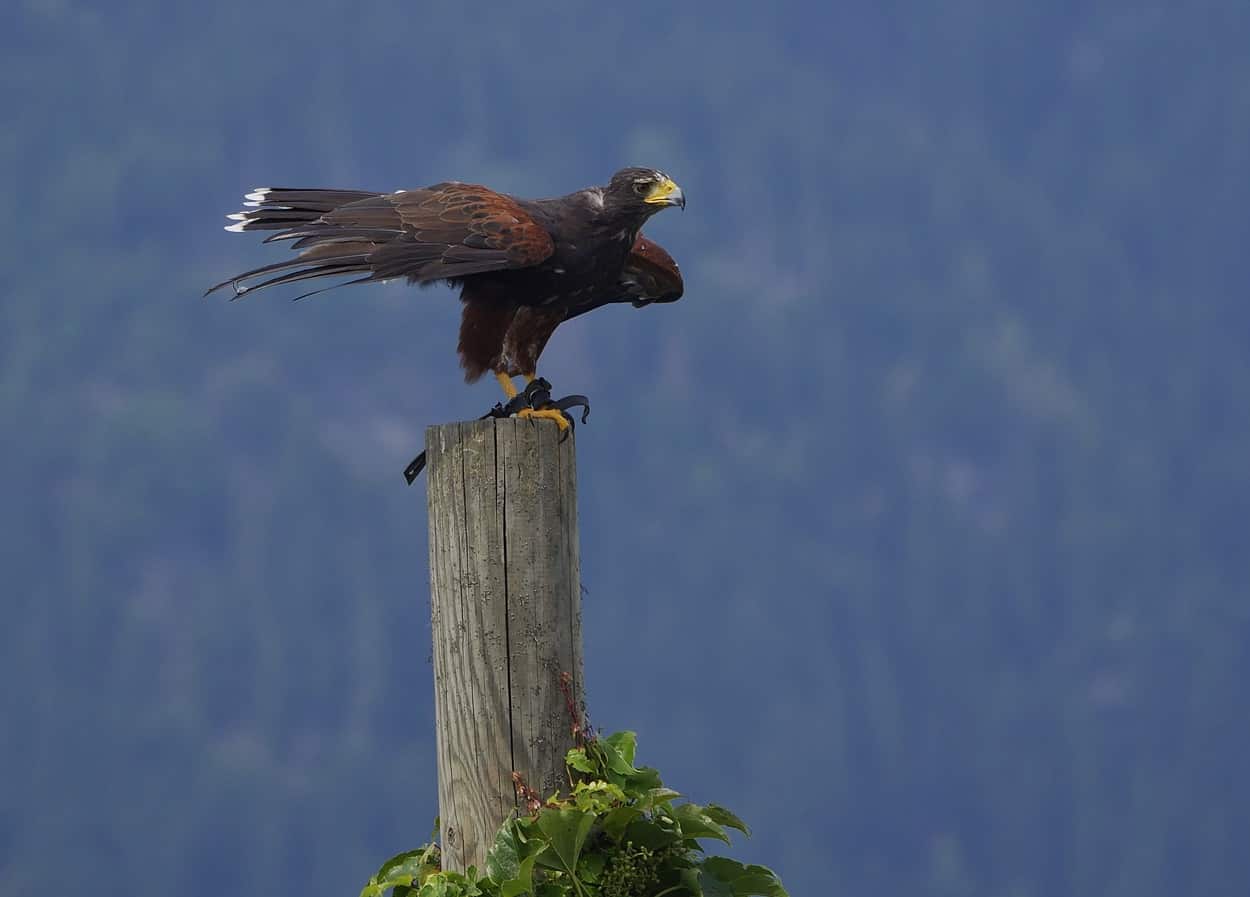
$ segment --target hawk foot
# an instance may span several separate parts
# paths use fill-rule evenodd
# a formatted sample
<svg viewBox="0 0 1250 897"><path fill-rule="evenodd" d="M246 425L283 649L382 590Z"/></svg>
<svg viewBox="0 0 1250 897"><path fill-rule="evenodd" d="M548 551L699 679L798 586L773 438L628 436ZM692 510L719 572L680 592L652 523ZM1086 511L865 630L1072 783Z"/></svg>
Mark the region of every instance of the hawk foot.
<svg viewBox="0 0 1250 897"><path fill-rule="evenodd" d="M478 419L517 417L521 418L554 420L562 433L562 441L574 427L575 422L568 410L578 407L582 407L581 422L585 423L590 413L590 405L587 396L575 394L556 399L551 399L551 384L543 378L535 378L521 391L504 403L498 403ZM426 466L427 455L423 450L405 469L403 475L410 486Z"/></svg>
<svg viewBox="0 0 1250 897"><path fill-rule="evenodd" d="M564 412L552 406L539 408L524 408L516 413L517 418L536 419L549 419L555 421L558 427L562 432L571 429L573 425L570 417Z"/></svg>

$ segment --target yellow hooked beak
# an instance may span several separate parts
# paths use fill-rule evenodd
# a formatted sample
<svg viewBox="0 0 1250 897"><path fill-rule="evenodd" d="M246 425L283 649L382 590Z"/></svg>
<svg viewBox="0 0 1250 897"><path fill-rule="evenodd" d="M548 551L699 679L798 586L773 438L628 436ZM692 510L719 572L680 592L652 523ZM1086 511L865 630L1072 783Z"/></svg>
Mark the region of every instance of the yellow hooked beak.
<svg viewBox="0 0 1250 897"><path fill-rule="evenodd" d="M684 209L685 203L684 195L680 187L670 178L665 177L654 185L644 199L645 203L669 206L678 206Z"/></svg>

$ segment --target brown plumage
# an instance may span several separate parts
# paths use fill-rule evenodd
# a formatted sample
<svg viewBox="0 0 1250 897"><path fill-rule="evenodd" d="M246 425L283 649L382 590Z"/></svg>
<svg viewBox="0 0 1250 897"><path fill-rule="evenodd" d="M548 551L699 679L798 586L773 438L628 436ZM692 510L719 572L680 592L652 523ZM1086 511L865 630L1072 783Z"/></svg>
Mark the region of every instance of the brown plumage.
<svg viewBox="0 0 1250 897"><path fill-rule="evenodd" d="M500 303L468 302L463 312L459 352L466 371L466 379L475 379L486 369L511 376L528 375L534 372L540 355L559 324L607 304L630 302L636 307L658 302L671 302L681 298L684 287L678 266L664 249L640 233L636 238L609 299L585 301L565 308L525 306L510 307ZM482 366L471 364L468 359L490 359Z"/></svg>
<svg viewBox="0 0 1250 897"><path fill-rule="evenodd" d="M464 303L458 349L467 380L473 381L489 370L500 376L534 376L539 356L559 323L607 304L630 301L636 307L679 299L684 289L679 269L669 254L639 232L649 216L669 205L685 206L682 192L669 177L653 169L629 168L616 173L608 184L552 199L524 200L476 185L451 182L387 194L340 190L261 188L247 195L246 211L232 215L231 231L277 231L264 241L290 241L295 258L242 273L211 288L208 293L232 285L235 298L265 287L323 278L346 278L327 287L404 278L419 285L443 281L459 288Z"/></svg>

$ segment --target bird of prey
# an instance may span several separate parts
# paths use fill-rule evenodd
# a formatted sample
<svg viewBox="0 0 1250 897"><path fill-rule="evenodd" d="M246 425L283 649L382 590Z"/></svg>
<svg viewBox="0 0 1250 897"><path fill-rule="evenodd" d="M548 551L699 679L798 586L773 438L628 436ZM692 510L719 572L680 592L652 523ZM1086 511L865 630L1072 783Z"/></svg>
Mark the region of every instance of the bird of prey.
<svg viewBox="0 0 1250 897"><path fill-rule="evenodd" d="M258 188L246 195L245 210L229 216L228 232L274 231L264 242L285 241L298 253L294 258L247 271L211 287L208 293L230 286L235 299L264 287L322 278L349 278L295 298L339 286L403 278L420 285L443 282L459 289L463 307L458 349L466 381L473 382L488 370L495 374L509 399L517 399L514 375L535 384L538 358L558 324L609 303L630 302L636 307L680 299L684 285L677 265L664 249L641 234L642 225L661 208L686 205L683 192L669 176L655 169L631 167L617 172L607 184L548 199L522 199L473 184L450 182L390 193L304 188ZM517 416L553 419L562 430L570 425L563 411L547 402L545 407L522 407Z"/></svg>

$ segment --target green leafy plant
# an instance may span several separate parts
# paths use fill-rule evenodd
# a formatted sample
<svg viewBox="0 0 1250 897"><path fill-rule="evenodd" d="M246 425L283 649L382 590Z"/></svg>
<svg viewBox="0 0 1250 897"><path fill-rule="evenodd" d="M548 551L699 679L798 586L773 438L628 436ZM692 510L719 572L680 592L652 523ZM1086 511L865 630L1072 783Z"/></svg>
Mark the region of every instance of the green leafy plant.
<svg viewBox="0 0 1250 897"><path fill-rule="evenodd" d="M750 835L747 826L732 812L716 804L701 805L680 799L682 795L664 786L656 769L635 766L636 735L627 731L600 738L586 735L566 756L571 792L542 799L514 773L514 781L528 813L509 818L498 831L482 872L471 867L464 874L441 869L439 848L434 842L386 861L361 892L361 897L380 897L390 889L395 897L709 897L789 897L777 876L768 868L705 854L701 840L729 841L729 828Z"/></svg>

